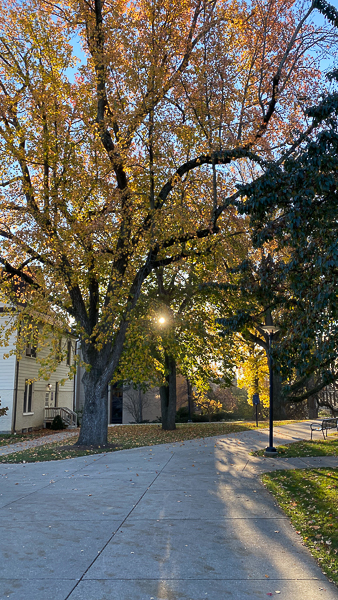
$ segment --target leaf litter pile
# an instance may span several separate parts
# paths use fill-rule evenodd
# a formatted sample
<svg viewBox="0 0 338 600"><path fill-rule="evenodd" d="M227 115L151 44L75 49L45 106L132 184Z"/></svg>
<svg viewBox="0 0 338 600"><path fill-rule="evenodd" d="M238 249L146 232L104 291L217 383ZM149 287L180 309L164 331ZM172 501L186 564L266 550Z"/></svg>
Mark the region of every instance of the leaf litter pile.
<svg viewBox="0 0 338 600"><path fill-rule="evenodd" d="M302 536L304 545L306 545L317 560L324 574L328 576L338 586L338 469L319 469L280 471L265 474L262 478L263 482L273 494L281 507L289 517L298 534Z"/></svg>

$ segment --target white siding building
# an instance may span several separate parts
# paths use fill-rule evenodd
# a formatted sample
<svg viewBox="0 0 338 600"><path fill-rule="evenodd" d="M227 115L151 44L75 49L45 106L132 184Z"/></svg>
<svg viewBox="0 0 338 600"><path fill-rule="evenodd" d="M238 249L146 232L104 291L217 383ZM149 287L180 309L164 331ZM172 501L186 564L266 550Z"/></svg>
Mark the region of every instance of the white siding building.
<svg viewBox="0 0 338 600"><path fill-rule="evenodd" d="M13 333L8 346L0 347L0 388L1 408L8 407L7 414L0 417L0 433L6 433L28 431L43 427L47 419L51 420L54 415L60 412L61 408L65 408L69 414L73 410L74 388L74 381L68 379L69 365L72 363L75 351L75 339L65 336L61 343L67 345L67 358L59 364L57 368L48 381L38 379L39 366L36 359L36 351L29 344L26 348L25 355L18 361L15 355L4 358L16 345L16 337ZM6 318L0 314L0 326ZM42 356L47 353L47 349L42 349ZM64 386L59 382L65 379Z"/></svg>

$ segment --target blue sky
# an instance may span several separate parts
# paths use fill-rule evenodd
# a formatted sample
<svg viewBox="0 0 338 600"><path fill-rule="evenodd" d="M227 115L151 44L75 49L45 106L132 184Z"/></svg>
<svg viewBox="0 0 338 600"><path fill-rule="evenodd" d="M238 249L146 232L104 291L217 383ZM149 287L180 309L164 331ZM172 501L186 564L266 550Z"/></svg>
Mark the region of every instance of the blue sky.
<svg viewBox="0 0 338 600"><path fill-rule="evenodd" d="M74 35L71 42L73 46L75 55L80 59L81 63L79 63L75 69L68 69L67 74L71 82L74 80L74 76L77 71L78 67L86 62L86 57L82 49L80 39L77 35ZM325 22L325 18L317 11L313 15L313 20L317 25L321 25ZM330 59L325 59L321 61L321 67L323 71L331 68L333 63ZM334 7L338 9L338 0L331 0L330 2Z"/></svg>

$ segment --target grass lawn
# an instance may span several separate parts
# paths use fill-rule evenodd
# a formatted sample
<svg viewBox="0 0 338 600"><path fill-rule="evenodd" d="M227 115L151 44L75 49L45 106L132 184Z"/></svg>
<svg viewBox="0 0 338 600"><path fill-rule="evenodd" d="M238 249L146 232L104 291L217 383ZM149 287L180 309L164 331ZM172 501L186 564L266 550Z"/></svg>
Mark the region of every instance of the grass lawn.
<svg viewBox="0 0 338 600"><path fill-rule="evenodd" d="M28 449L8 455L0 457L0 463L13 463L46 461L51 460L57 460L92 454L158 444L178 442L191 439L207 437L239 432L256 428L255 422L224 422L222 423L207 423L177 424L176 431L163 431L160 425L153 424L131 425L125 425L108 428L108 442L113 446L109 448L87 448L83 449L70 447L77 441L77 435L64 441ZM259 422L259 428L268 428L268 422ZM280 421L275 424L280 425L296 422L294 421ZM19 436L15 436L15 441L20 441ZM26 433L24 440L27 440Z"/></svg>
<svg viewBox="0 0 338 600"><path fill-rule="evenodd" d="M285 458L293 457L314 456L338 456L338 433L334 433L329 435L325 441L322 439L310 441L306 441L304 440L286 445L277 446L278 456ZM264 456L264 450L260 450L251 453L257 456Z"/></svg>
<svg viewBox="0 0 338 600"><path fill-rule="evenodd" d="M281 507L290 518L291 522L303 539L305 544L317 560L323 572L334 582L338 585L338 469L315 469L280 471L265 474L262 478L263 482L275 497Z"/></svg>

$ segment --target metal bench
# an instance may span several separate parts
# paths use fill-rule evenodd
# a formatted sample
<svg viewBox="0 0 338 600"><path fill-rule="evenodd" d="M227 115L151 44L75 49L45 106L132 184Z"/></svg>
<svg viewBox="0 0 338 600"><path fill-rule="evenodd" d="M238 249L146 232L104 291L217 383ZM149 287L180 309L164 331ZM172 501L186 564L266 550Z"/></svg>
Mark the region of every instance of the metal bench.
<svg viewBox="0 0 338 600"><path fill-rule="evenodd" d="M338 418L326 418L328 419L324 419L319 423L320 422L312 423L310 424L311 434L311 442L312 440L313 431L321 431L323 435L324 440L325 438L325 431L326 433L326 438L328 433L328 429L337 429L338 431Z"/></svg>

